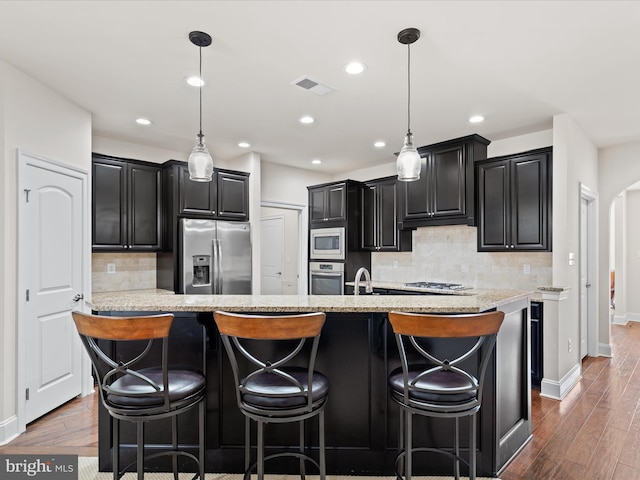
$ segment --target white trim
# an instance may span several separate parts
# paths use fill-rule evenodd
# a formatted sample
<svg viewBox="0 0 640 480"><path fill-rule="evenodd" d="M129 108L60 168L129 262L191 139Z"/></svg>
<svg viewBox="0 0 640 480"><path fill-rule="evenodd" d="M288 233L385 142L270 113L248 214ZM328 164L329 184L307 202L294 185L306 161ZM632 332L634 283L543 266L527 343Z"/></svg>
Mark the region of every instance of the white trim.
<svg viewBox="0 0 640 480"><path fill-rule="evenodd" d="M16 415L13 415L3 422L0 422L0 446L6 445L19 436L18 430L18 419Z"/></svg>
<svg viewBox="0 0 640 480"><path fill-rule="evenodd" d="M259 206L264 207L285 209L298 211L298 239L299 243L298 260L298 295L306 294L308 286L307 271L308 256L307 252L308 242L308 209L306 205L293 203L266 200L262 200Z"/></svg>
<svg viewBox="0 0 640 480"><path fill-rule="evenodd" d="M91 302L91 238L90 177L88 172L75 166L69 165L17 149L16 154L17 170L18 174L17 178L18 230L18 262L17 317L17 324L16 328L17 338L16 395L17 418L16 435L26 431L26 401L23 393L26 389L27 343L24 318L26 309L25 299L21 292L26 291L26 264L24 256L28 253L21 246L26 235L24 218L25 203L21 200L24 193L24 187L26 179L26 169L28 164L72 176L79 179L82 183L82 204L83 237L81 241L83 263L81 280L85 302L78 306L80 311L88 311L87 302ZM81 367L81 396L85 396L93 392L93 379L91 373L91 364L87 354L83 353Z"/></svg>
<svg viewBox="0 0 640 480"><path fill-rule="evenodd" d="M603 344L599 343L598 346L598 356L607 357L612 357L612 349L610 344Z"/></svg>
<svg viewBox="0 0 640 480"><path fill-rule="evenodd" d="M616 325L620 325L625 326L628 322L628 320L626 316L624 315L615 315L614 314L612 323Z"/></svg>
<svg viewBox="0 0 640 480"><path fill-rule="evenodd" d="M626 317L627 319L627 321L634 322L640 322L640 314L638 313L627 313Z"/></svg>
<svg viewBox="0 0 640 480"><path fill-rule="evenodd" d="M543 378L541 382L541 391L540 395L546 397L558 400L562 400L577 383L581 376L581 364L577 364L558 382Z"/></svg>
<svg viewBox="0 0 640 480"><path fill-rule="evenodd" d="M591 356L597 355L598 326L597 322L599 282L598 281L598 272L597 227L598 194L580 181L580 199L586 200L587 204L587 270L589 273L587 280L591 285L587 290L587 354ZM582 220L581 211L578 217ZM577 293L579 298L580 292Z"/></svg>

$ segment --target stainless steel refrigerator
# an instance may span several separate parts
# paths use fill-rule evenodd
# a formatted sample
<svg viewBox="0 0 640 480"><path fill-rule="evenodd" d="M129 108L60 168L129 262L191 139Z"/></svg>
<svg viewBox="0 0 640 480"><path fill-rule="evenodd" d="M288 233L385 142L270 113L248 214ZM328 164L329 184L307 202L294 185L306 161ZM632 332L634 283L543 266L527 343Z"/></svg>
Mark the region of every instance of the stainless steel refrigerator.
<svg viewBox="0 0 640 480"><path fill-rule="evenodd" d="M187 294L252 294L252 273L250 227L249 222L228 222L211 220L182 218L179 222L178 252L179 282L177 291Z"/></svg>

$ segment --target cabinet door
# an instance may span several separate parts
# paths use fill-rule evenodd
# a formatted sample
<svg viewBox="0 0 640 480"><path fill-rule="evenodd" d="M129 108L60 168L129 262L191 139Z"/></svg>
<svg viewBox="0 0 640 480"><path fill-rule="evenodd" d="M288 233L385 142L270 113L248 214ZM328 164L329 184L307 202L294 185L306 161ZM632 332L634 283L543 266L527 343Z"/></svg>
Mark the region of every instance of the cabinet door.
<svg viewBox="0 0 640 480"><path fill-rule="evenodd" d="M129 202L128 227L128 248L134 250L159 250L161 246L161 217L160 213L161 197L161 168L150 166L134 164L128 164L128 196Z"/></svg>
<svg viewBox="0 0 640 480"><path fill-rule="evenodd" d="M327 187L326 198L326 215L327 221L341 221L346 220L346 184L342 183Z"/></svg>
<svg viewBox="0 0 640 480"><path fill-rule="evenodd" d="M375 250L377 245L377 199L377 193L378 185L374 183L367 183L362 190L362 220L361 235L362 243L361 248L365 250Z"/></svg>
<svg viewBox="0 0 640 480"><path fill-rule="evenodd" d="M430 196L430 217L453 217L457 216L466 217L465 201L466 197L466 173L464 149L465 144L434 150L431 157L430 167L428 171Z"/></svg>
<svg viewBox="0 0 640 480"><path fill-rule="evenodd" d="M182 165L179 170L179 213L185 215L191 215L211 217L216 214L216 197L215 193L216 186L216 182L196 182L189 179L188 167Z"/></svg>
<svg viewBox="0 0 640 480"><path fill-rule="evenodd" d="M547 250L548 207L547 154L535 154L512 159L511 167L511 248L525 250Z"/></svg>
<svg viewBox="0 0 640 480"><path fill-rule="evenodd" d="M318 188L316 189L309 189L309 208L310 222L313 223L317 222L321 222L325 220L325 188Z"/></svg>
<svg viewBox="0 0 640 480"><path fill-rule="evenodd" d="M92 242L94 250L113 250L124 249L127 242L126 234L127 224L126 199L126 163L109 160L94 160L92 166Z"/></svg>
<svg viewBox="0 0 640 480"><path fill-rule="evenodd" d="M378 244L379 250L398 251L398 227L397 204L397 184L395 180L378 183L377 193L378 221Z"/></svg>
<svg viewBox="0 0 640 480"><path fill-rule="evenodd" d="M217 172L216 178L217 188L217 217L232 220L248 220L249 216L248 200L249 180L247 176L228 172Z"/></svg>
<svg viewBox="0 0 640 480"><path fill-rule="evenodd" d="M479 164L477 169L478 195L478 251L502 250L507 249L509 229L509 213L508 209L509 201L509 160Z"/></svg>
<svg viewBox="0 0 640 480"><path fill-rule="evenodd" d="M427 218L430 212L428 169L427 167L430 162L431 154L426 152L421 158L420 179L413 182L401 182L401 189L403 193L404 205L404 221L409 220L415 220Z"/></svg>

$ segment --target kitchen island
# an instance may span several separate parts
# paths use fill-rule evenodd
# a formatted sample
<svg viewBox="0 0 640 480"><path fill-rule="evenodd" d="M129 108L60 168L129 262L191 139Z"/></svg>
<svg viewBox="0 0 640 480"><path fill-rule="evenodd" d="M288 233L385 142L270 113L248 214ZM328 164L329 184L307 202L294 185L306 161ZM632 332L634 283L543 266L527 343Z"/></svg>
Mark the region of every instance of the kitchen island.
<svg viewBox="0 0 640 480"><path fill-rule="evenodd" d="M479 476L496 476L531 436L529 361L529 308L531 292L516 290L466 290L460 295L370 295L348 296L174 295L169 292L152 291L94 294L89 306L95 313L112 314L172 312L177 316L171 333L172 361L205 370L207 379L206 470L210 472L241 472L243 467L244 418L237 408L231 371L212 318L212 311L220 310L258 314L322 311L328 315L321 338L316 367L329 378L331 386L326 414L327 473L334 474L392 475L397 450L399 408L388 398L387 374L399 365L398 353L386 313L392 310L411 312L453 314L500 310L505 312L505 318L487 374L487 384L478 421L477 458ZM441 419L416 418L416 444L449 448L453 444L451 427ZM443 456L416 454L414 466L415 475L451 473L451 461ZM108 414L101 408L99 422L99 456L101 470L110 470L110 424ZM266 445L297 445L297 428L293 426L270 426L266 430ZM186 415L180 423L188 445L196 441L194 422L198 419ZM121 436L126 456L133 456L135 433L122 428ZM270 463L269 472L296 473L297 462ZM154 431L151 424L148 435L158 443L169 443L162 426ZM307 427L308 444L315 445L317 437L316 425L312 422ZM466 426L462 421L463 452Z"/></svg>

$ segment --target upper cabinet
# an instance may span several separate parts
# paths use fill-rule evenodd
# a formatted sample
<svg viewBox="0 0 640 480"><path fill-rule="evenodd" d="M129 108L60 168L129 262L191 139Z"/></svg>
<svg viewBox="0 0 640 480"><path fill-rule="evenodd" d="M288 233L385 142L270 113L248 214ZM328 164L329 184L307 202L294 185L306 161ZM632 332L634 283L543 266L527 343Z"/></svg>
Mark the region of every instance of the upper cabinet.
<svg viewBox="0 0 640 480"><path fill-rule="evenodd" d="M163 174L164 202L163 206L164 228L164 251L173 251L178 217L203 218L236 221L249 221L249 174L244 172L219 169L214 169L212 182L196 182L189 179L188 167L186 162L171 160L163 164Z"/></svg>
<svg viewBox="0 0 640 480"><path fill-rule="evenodd" d="M94 251L156 251L161 249L161 168L155 164L124 159L97 154L93 154L92 171L92 242Z"/></svg>
<svg viewBox="0 0 640 480"><path fill-rule="evenodd" d="M551 199L552 147L491 159L477 164L478 223L478 251L551 251Z"/></svg>
<svg viewBox="0 0 640 480"><path fill-rule="evenodd" d="M469 136L418 148L422 161L420 179L414 182L400 182L400 197L403 209L402 228L412 228L421 226L462 224L475 225L474 162L486 159L487 146L490 141L478 135Z"/></svg>
<svg viewBox="0 0 640 480"><path fill-rule="evenodd" d="M337 183L327 184L319 186L309 187L309 215L310 223L315 224L321 224L327 222L339 222L347 220L347 182L339 182Z"/></svg>
<svg viewBox="0 0 640 480"><path fill-rule="evenodd" d="M412 231L399 229L399 197L397 176L393 176L374 180L366 182L362 190L362 227L361 238L363 250L380 251L411 251Z"/></svg>
<svg viewBox="0 0 640 480"><path fill-rule="evenodd" d="M244 173L215 169L212 182L195 182L190 180L187 165L182 165L176 166L178 182L179 208L178 215L204 217L231 220L248 220L249 216L248 200L249 196L248 174Z"/></svg>

